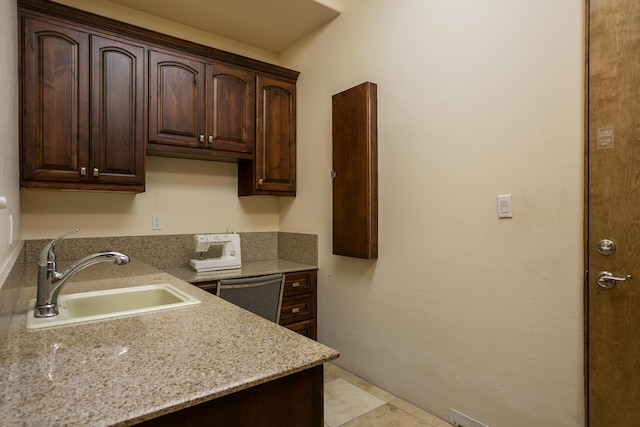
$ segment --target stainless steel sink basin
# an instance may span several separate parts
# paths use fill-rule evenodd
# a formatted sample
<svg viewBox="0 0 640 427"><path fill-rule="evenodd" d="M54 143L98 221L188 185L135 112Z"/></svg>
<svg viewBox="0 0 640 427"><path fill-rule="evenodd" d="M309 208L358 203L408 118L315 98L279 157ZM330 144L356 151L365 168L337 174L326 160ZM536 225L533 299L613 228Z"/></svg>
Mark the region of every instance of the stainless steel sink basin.
<svg viewBox="0 0 640 427"><path fill-rule="evenodd" d="M35 299L30 301L27 318L27 329L33 329L51 327L138 314L187 306L201 303L199 300L169 284L155 284L150 285L106 290L62 295L58 300L60 315L47 318L34 318L33 309L35 305Z"/></svg>

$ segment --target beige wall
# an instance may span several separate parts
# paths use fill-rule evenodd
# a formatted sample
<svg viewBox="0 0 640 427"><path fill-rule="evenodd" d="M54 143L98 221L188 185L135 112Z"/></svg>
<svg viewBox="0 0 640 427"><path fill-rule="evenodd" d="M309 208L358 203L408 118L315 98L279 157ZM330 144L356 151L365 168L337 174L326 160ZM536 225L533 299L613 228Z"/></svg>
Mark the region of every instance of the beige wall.
<svg viewBox="0 0 640 427"><path fill-rule="evenodd" d="M237 164L229 163L155 157L149 156L147 160L146 192L138 194L98 192L22 191L22 211L23 235L24 239L53 237L66 230L81 228L76 237L168 234L180 234L233 231L278 231L278 199L264 197L238 198L237 193ZM157 214L162 216L162 231L151 230L152 216Z"/></svg>
<svg viewBox="0 0 640 427"><path fill-rule="evenodd" d="M299 197L282 211L280 230L313 232L319 234L319 339L342 352L338 364L444 418L452 407L493 427L583 426L582 264L583 163L583 1L526 1L348 0L338 18L284 53L280 64L301 71L298 87ZM368 80L379 84L379 260L370 262L331 255L331 95ZM514 218L498 220L496 195L512 193Z"/></svg>
<svg viewBox="0 0 640 427"><path fill-rule="evenodd" d="M281 65L302 71L298 86L298 196L294 199L236 198L235 168L229 164L149 157L147 192L139 195L22 191L23 238L44 237L78 226L87 235L151 234L151 214L163 214L164 234L222 230L277 230L319 234L319 339L342 352L338 363L371 381L446 419L450 406L493 427L583 426L581 249L582 221L583 1L521 1L351 0L344 2L342 15L287 51L279 60ZM367 80L379 84L380 258L375 262L331 256L331 95ZM101 2L65 1L84 7L101 8L103 14L205 43L207 36ZM272 62L269 54L212 38L210 45ZM514 219L497 220L496 195L513 194ZM0 149L15 153L15 146L2 139ZM3 0L2 21L11 0Z"/></svg>
<svg viewBox="0 0 640 427"><path fill-rule="evenodd" d="M147 171L146 192L138 195L110 193L42 191L22 191L22 235L25 239L53 237L67 230L81 228L78 237L124 235L172 234L230 231L278 231L279 211L278 198L237 198L237 165L228 163L147 157ZM183 26L103 0L88 2L81 0L64 0L59 2L67 5L157 31L272 63L277 63L277 58L274 54L220 37ZM151 221L154 214L162 215L163 228L159 231L151 230Z"/></svg>
<svg viewBox="0 0 640 427"><path fill-rule="evenodd" d="M19 132L18 121L18 67L16 15L16 2L12 0L0 0L0 196L7 198L7 209L0 209L0 287L8 273L8 269L12 265L20 245L20 195L18 187L19 174L18 145ZM10 214L13 218L14 224L14 243L10 244L9 218Z"/></svg>

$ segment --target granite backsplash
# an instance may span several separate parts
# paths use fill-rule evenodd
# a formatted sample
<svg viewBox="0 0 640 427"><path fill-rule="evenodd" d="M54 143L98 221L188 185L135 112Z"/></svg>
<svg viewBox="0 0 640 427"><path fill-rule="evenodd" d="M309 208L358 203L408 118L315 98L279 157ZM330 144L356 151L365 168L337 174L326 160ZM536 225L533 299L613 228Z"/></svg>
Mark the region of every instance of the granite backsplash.
<svg viewBox="0 0 640 427"><path fill-rule="evenodd" d="M76 260L95 252L107 250L119 251L160 269L188 266L190 260L196 256L193 247L193 234L177 235L110 237L68 238L60 240L56 245L56 254L60 260ZM279 259L317 266L318 260L318 235L310 234L279 232L249 232L241 234L242 262L272 260ZM51 239L26 240L21 254L16 261L5 281L0 288L0 356L5 345L6 334L22 280L25 265L37 262L40 251ZM0 378L4 378L5 373L0 373Z"/></svg>
<svg viewBox="0 0 640 427"><path fill-rule="evenodd" d="M185 266L189 266L189 260L197 257L193 247L193 234L182 234L178 235L138 236L75 238L66 238L59 241L56 245L56 252L59 258L75 260L95 252L107 250L122 252L130 256L160 269ZM317 266L318 258L318 248L317 235L310 234L279 232L249 232L240 234L242 258L243 262L282 259ZM29 263L37 261L40 250L51 240L25 240L25 261Z"/></svg>

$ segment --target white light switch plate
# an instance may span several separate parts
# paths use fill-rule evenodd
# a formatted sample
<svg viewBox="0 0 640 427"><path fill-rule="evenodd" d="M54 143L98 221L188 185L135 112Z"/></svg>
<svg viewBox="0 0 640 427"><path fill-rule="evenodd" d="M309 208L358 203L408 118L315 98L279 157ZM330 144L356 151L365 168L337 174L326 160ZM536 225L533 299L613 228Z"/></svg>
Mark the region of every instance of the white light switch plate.
<svg viewBox="0 0 640 427"><path fill-rule="evenodd" d="M512 207L512 195L498 195L498 218L513 218Z"/></svg>

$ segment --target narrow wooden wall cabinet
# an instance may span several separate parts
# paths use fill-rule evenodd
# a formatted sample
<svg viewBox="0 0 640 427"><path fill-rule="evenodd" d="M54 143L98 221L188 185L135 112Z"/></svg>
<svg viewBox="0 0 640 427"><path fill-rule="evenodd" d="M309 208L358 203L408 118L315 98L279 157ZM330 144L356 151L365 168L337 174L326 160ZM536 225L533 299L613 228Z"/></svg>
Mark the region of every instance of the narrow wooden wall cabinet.
<svg viewBox="0 0 640 427"><path fill-rule="evenodd" d="M377 167L377 84L367 82L332 96L332 153L333 169L332 173L333 207L333 254L367 259L378 258L378 210Z"/></svg>

